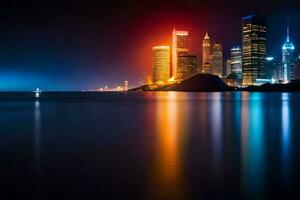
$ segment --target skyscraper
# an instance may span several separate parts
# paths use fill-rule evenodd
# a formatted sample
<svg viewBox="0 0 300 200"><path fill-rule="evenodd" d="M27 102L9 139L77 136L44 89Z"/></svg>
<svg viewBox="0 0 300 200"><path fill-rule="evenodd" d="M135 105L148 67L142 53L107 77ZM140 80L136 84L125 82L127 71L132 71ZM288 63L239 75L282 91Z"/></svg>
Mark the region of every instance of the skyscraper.
<svg viewBox="0 0 300 200"><path fill-rule="evenodd" d="M238 79L240 79L241 82L242 76L242 55L241 48L239 47L235 47L237 48L232 48L231 51L230 55L231 65L231 73L234 73Z"/></svg>
<svg viewBox="0 0 300 200"><path fill-rule="evenodd" d="M163 84L167 83L170 77L170 47L168 46L154 46L152 50L152 55L153 75L153 83L158 84Z"/></svg>
<svg viewBox="0 0 300 200"><path fill-rule="evenodd" d="M202 72L205 73L211 73L210 64L211 48L211 41L209 36L207 32L206 33L206 34L203 40L202 47Z"/></svg>
<svg viewBox="0 0 300 200"><path fill-rule="evenodd" d="M299 55L297 59L296 59L294 64L293 67L292 72L293 70L292 76L293 74L292 79L293 80L300 80L300 57Z"/></svg>
<svg viewBox="0 0 300 200"><path fill-rule="evenodd" d="M280 82L280 73L281 69L280 71L282 64L281 66L281 62L277 62L279 61L275 58L270 56L271 57L266 57L266 78L269 79L270 79L275 82L278 83Z"/></svg>
<svg viewBox="0 0 300 200"><path fill-rule="evenodd" d="M253 85L257 78L264 78L265 68L266 46L266 24L265 19L252 15L243 17L242 40L242 73L243 85L247 86L248 85Z"/></svg>
<svg viewBox="0 0 300 200"><path fill-rule="evenodd" d="M179 81L187 79L197 74L197 57L194 55L180 55L182 56L178 56L178 65L177 76L177 80L179 80Z"/></svg>
<svg viewBox="0 0 300 200"><path fill-rule="evenodd" d="M231 60L229 59L227 59L225 66L224 72L224 76L229 76L231 73Z"/></svg>
<svg viewBox="0 0 300 200"><path fill-rule="evenodd" d="M172 78L177 79L178 61L178 56L187 55L188 53L188 31L179 31L174 28L176 27L174 27L172 35L172 62L171 77L174 77Z"/></svg>
<svg viewBox="0 0 300 200"><path fill-rule="evenodd" d="M282 48L282 64L281 75L281 79L283 83L287 83L291 81L292 73L292 67L294 60L294 51L295 47L294 46L290 40L289 35L289 26L287 26L287 35L286 40Z"/></svg>
<svg viewBox="0 0 300 200"><path fill-rule="evenodd" d="M221 43L218 42L214 44L213 47L211 58L212 75L213 74L221 77L223 73L223 56L222 47Z"/></svg>

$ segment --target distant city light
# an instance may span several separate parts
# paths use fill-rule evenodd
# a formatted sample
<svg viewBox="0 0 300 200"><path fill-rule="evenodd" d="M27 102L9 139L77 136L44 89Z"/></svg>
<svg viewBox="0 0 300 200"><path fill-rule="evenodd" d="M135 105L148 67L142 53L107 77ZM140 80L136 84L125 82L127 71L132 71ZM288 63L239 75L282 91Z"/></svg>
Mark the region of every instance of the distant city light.
<svg viewBox="0 0 300 200"><path fill-rule="evenodd" d="M97 88L96 91L101 92L125 92L129 90L129 86L128 81L124 81L124 85L122 86L120 85L113 88L108 87L107 85L104 87Z"/></svg>
<svg viewBox="0 0 300 200"><path fill-rule="evenodd" d="M41 90L38 88L37 87L35 91L34 91L36 99L37 98L41 97L40 96Z"/></svg>

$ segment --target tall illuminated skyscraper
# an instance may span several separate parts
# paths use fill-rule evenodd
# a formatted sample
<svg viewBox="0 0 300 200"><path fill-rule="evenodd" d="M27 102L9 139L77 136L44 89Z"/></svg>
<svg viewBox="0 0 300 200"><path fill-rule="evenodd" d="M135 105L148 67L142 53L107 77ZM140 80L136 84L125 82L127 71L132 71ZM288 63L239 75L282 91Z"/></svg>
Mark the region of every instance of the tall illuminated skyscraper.
<svg viewBox="0 0 300 200"><path fill-rule="evenodd" d="M209 36L207 32L206 33L206 34L203 40L202 47L202 72L205 73L211 73L210 64L211 48L211 41Z"/></svg>
<svg viewBox="0 0 300 200"><path fill-rule="evenodd" d="M213 47L211 58L212 75L213 74L221 77L223 74L223 51L221 43L218 42L214 44Z"/></svg>
<svg viewBox="0 0 300 200"><path fill-rule="evenodd" d="M287 36L286 41L283 46L282 49L282 64L281 75L281 79L283 83L287 83L291 81L292 73L292 67L294 60L294 51L295 47L294 46L290 40L289 35L289 26L287 26Z"/></svg>
<svg viewBox="0 0 300 200"><path fill-rule="evenodd" d="M168 46L154 46L152 50L152 55L153 75L153 83L158 84L163 84L167 83L170 77L170 47Z"/></svg>
<svg viewBox="0 0 300 200"><path fill-rule="evenodd" d="M179 31L174 28L176 27L174 27L172 35L172 62L171 77L175 79L177 78L178 62L178 56L187 55L188 53L188 31Z"/></svg>
<svg viewBox="0 0 300 200"><path fill-rule="evenodd" d="M177 76L177 80L181 81L189 78L197 74L198 70L197 69L198 64L197 63L197 57L194 55L180 55L182 56L178 56L178 67Z"/></svg>
<svg viewBox="0 0 300 200"><path fill-rule="evenodd" d="M239 47L235 47L237 48L233 48L232 47L230 56L231 64L231 73L234 73L238 79L242 79L242 55L241 48Z"/></svg>
<svg viewBox="0 0 300 200"><path fill-rule="evenodd" d="M266 45L266 24L265 19L252 15L248 15L250 16L243 17L242 40L242 73L243 85L247 86L248 85L253 85L257 78L264 78L265 70Z"/></svg>

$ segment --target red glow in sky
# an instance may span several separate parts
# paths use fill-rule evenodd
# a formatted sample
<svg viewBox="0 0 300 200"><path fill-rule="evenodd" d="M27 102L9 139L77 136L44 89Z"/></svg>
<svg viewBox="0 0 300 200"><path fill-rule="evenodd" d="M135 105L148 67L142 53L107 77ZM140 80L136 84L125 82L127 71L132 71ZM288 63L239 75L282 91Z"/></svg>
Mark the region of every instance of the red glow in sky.
<svg viewBox="0 0 300 200"><path fill-rule="evenodd" d="M180 16L156 15L147 17L138 25L139 29L135 32L136 36L136 42L132 44L132 47L130 53L131 60L134 61L134 65L136 66L136 70L147 76L147 75L151 75L152 66L151 65L152 47L159 45L166 45L171 46L172 36L172 31L175 25L177 30L182 30L189 31L189 49L192 54L199 56L200 54L202 39L204 36L206 29L199 24L195 24L189 17ZM136 60L132 59L137 55Z"/></svg>

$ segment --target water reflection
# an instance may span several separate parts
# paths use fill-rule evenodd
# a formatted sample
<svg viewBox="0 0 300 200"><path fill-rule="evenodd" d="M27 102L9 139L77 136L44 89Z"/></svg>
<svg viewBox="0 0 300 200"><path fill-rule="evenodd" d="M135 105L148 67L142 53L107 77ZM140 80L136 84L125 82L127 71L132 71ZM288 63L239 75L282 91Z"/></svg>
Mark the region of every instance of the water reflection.
<svg viewBox="0 0 300 200"><path fill-rule="evenodd" d="M180 126L184 126L182 119L182 113L179 113L180 106L182 106L181 101L178 100L180 95L186 95L183 93L179 93L169 92L164 94L167 101L158 100L156 104L156 112L157 110L156 121L157 142L156 151L156 160L154 168L154 182L152 185L152 191L150 195L151 199L182 199L184 195L183 191L184 191L183 181L182 168L181 154L182 146L180 146L181 142L179 139ZM182 131L181 134L185 134Z"/></svg>
<svg viewBox="0 0 300 200"><path fill-rule="evenodd" d="M247 189L246 186L248 181L246 180L247 176L247 172L248 166L247 167L248 159L247 161L248 155L248 145L249 125L249 103L248 99L249 93L243 92L242 95L242 107L241 116L242 120L241 131L241 152L242 160L241 158L242 164L241 162L242 170L242 185L244 188L242 189L246 190Z"/></svg>
<svg viewBox="0 0 300 200"><path fill-rule="evenodd" d="M115 199L121 196L126 199L142 195L150 199L243 199L244 195L252 199L277 196L281 193L298 193L297 189L300 161L300 135L299 112L300 93L249 93L245 92L231 93L146 93L129 93L125 97L121 94L105 94L89 101L70 98L44 100L39 102L20 101L16 102L0 101L1 119L1 155L3 159L2 171L7 173L9 184L25 197L29 192L32 200L32 192L36 191L34 185L39 185L41 193L50 194L56 191L52 196L72 194L86 200L86 194L96 194L97 198L105 198L106 194ZM67 123L59 122L67 116ZM63 112L63 116L56 115Z"/></svg>
<svg viewBox="0 0 300 200"><path fill-rule="evenodd" d="M242 183L248 197L256 198L263 194L265 183L265 171L264 130L264 125L263 100L262 93L243 93L242 114L242 128L241 132L242 134L242 143L241 141L242 149ZM250 98L252 100L249 102Z"/></svg>
<svg viewBox="0 0 300 200"><path fill-rule="evenodd" d="M37 99L34 103L34 164L36 176L36 193L34 194L38 195L39 191L39 187L41 167L41 118L40 103Z"/></svg>
<svg viewBox="0 0 300 200"><path fill-rule="evenodd" d="M223 134L222 111L222 104L221 100L222 98L222 94L218 92L219 93L212 93L212 105L210 106L211 112L211 117L210 122L211 120L212 139L212 143L213 163L213 172L216 181L221 178L221 168L223 152L222 153L223 145Z"/></svg>
<svg viewBox="0 0 300 200"><path fill-rule="evenodd" d="M288 183L290 179L290 133L291 128L290 119L289 99L289 94L287 93L282 93L281 100L282 98L282 136L281 140L282 144L282 168L283 180L285 184L289 184Z"/></svg>

